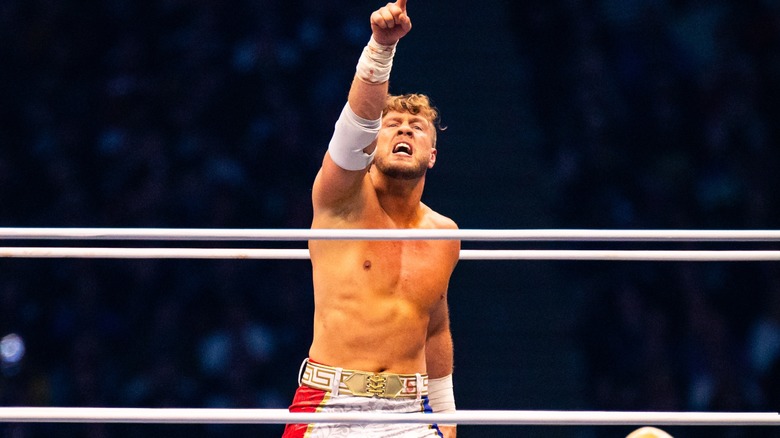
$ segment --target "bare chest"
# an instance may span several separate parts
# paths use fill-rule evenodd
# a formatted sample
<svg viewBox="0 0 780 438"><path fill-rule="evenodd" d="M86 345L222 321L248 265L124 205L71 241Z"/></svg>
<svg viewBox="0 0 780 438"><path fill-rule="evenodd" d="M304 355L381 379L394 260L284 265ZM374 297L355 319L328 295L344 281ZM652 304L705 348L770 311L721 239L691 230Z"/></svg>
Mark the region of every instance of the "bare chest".
<svg viewBox="0 0 780 438"><path fill-rule="evenodd" d="M362 252L364 260L362 266L364 273L376 280L387 282L388 285L401 290L412 289L438 289L446 285L449 277L446 246L439 242L413 241L393 241L389 242L371 242L362 247Z"/></svg>
<svg viewBox="0 0 780 438"><path fill-rule="evenodd" d="M346 242L322 241L310 243L315 279L327 284L338 283L350 289L382 296L393 296L417 302L421 305L429 305L439 300L446 290L452 270L452 243L441 241L374 241Z"/></svg>

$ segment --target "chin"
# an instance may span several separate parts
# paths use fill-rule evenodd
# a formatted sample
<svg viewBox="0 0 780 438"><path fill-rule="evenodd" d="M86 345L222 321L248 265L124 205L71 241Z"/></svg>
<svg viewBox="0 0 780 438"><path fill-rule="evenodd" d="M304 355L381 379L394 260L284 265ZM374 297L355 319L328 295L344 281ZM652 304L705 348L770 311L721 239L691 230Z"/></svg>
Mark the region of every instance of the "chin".
<svg viewBox="0 0 780 438"><path fill-rule="evenodd" d="M387 176L395 179L406 180L413 180L418 179L425 175L425 171L420 172L418 169L395 169L388 172L384 172Z"/></svg>
<svg viewBox="0 0 780 438"><path fill-rule="evenodd" d="M412 163L403 163L399 165L398 163L389 163L383 160L374 162L374 167L390 178L405 180L411 180L418 179L425 175L427 168L418 163L410 164Z"/></svg>

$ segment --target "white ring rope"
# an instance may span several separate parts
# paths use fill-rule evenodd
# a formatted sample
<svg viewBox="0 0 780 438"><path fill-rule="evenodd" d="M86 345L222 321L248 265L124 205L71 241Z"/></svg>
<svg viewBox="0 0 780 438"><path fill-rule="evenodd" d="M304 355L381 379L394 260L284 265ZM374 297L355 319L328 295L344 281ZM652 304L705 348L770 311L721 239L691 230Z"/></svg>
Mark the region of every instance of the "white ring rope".
<svg viewBox="0 0 780 438"><path fill-rule="evenodd" d="M58 408L36 407L0 407L0 422L102 423L135 423L222 424L226 423L260 424L339 423L359 424L380 423L455 423L463 425L668 425L702 426L780 426L780 413L658 412L555 411L516 411L460 410L454 413L425 414L421 413L291 413L284 409L192 409L170 408Z"/></svg>
<svg viewBox="0 0 780 438"><path fill-rule="evenodd" d="M92 247L0 247L0 258L94 258L127 259L277 259L301 260L309 259L309 251L305 249L272 249L266 248L254 249L214 248L114 248ZM717 251L671 250L460 250L460 260L567 260L594 261L598 260L621 261L697 261L701 262L724 261L780 261L780 251L755 251L721 250Z"/></svg>
<svg viewBox="0 0 780 438"><path fill-rule="evenodd" d="M257 241L356 240L426 240L501 241L582 241L675 242L765 242L780 241L780 230L510 230L464 229L460 230L422 229L182 229L160 228L0 228L0 239L33 240L39 239L90 240L130 240ZM513 250L461 250L460 260L590 260L663 261L780 261L780 251L762 250L707 250ZM210 249L188 248L132 248L4 247L0 250L0 258L85 258L180 259L309 259L308 251L304 249L242 249L224 248Z"/></svg>
<svg viewBox="0 0 780 438"><path fill-rule="evenodd" d="M780 426L780 413L653 412L555 411L478 411L460 410L455 413L438 414L356 413L291 413L283 409L181 409L0 407L0 422L133 423L209 423L278 424L305 423L450 423L478 425L719 425ZM780 231L766 230L418 230L258 229L254 230L200 229L0 228L0 239L140 240L248 241L315 240L454 240L511 241L649 241L679 242L688 241L780 241ZM646 261L780 261L780 251L612 250L461 250L460 260L623 260ZM162 248L0 247L0 258L119 258L142 259L154 258L199 259L309 259L309 251L304 249Z"/></svg>
<svg viewBox="0 0 780 438"><path fill-rule="evenodd" d="M200 241L294 241L317 240L452 240L475 241L613 241L676 242L733 242L780 241L780 230L638 230L538 229L465 229L453 230L431 229L182 229L160 228L0 228L0 239L101 240L177 240Z"/></svg>

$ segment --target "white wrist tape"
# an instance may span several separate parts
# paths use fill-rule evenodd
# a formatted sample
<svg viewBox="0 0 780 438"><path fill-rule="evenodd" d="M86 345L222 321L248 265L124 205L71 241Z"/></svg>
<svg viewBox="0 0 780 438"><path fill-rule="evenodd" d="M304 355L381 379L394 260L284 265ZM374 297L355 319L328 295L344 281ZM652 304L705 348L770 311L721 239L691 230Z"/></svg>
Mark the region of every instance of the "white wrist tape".
<svg viewBox="0 0 780 438"><path fill-rule="evenodd" d="M454 413L456 409L454 397L452 376L451 374L442 378L434 379L429 379L428 394L429 405L434 413ZM455 424L438 424L442 426L455 426Z"/></svg>
<svg viewBox="0 0 780 438"><path fill-rule="evenodd" d="M390 46L379 44L372 36L363 51L356 67L356 77L365 82L373 84L388 82L397 43Z"/></svg>
<svg viewBox="0 0 780 438"><path fill-rule="evenodd" d="M332 160L341 168L353 171L362 170L368 167L372 161L376 150L369 154L362 151L375 140L381 125L381 117L376 120L363 119L355 114L347 102L336 123L333 135L329 144L328 152Z"/></svg>

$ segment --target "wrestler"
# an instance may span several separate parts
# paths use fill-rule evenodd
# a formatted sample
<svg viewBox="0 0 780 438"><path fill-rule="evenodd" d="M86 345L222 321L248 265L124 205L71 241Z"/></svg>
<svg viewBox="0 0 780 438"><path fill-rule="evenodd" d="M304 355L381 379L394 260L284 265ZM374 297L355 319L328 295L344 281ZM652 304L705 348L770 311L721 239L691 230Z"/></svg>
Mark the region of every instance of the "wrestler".
<svg viewBox="0 0 780 438"><path fill-rule="evenodd" d="M309 241L315 304L313 341L301 371L299 385L290 412L366 411L377 412L453 412L455 408L452 385L453 358L447 299L448 282L459 257L460 241ZM455 229L457 224L420 202L427 172L436 162L438 113L425 95L388 96L388 79L397 42L413 27L406 8L407 0L399 0L378 9L370 17L372 36L360 58L344 109L336 124L334 133L312 188L313 228L385 228ZM430 437L455 437L455 425L388 424L376 425L311 425L287 425L283 437L355 436Z"/></svg>

